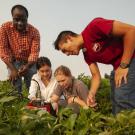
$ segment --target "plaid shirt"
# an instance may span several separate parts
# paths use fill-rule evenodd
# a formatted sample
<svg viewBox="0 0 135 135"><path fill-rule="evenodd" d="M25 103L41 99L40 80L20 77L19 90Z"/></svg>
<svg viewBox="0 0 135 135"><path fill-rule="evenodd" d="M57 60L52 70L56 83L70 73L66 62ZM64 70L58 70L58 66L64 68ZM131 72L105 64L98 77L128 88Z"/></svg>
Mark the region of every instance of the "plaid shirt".
<svg viewBox="0 0 135 135"><path fill-rule="evenodd" d="M12 60L13 58L20 61L24 61L31 62L29 61L35 62L37 59L39 55L40 47L40 38L39 31L31 25L29 23L27 26L26 31L25 31L22 33L18 32L13 26L13 23L11 22L7 22L3 24L0 29L0 55L1 59L5 62L7 61L12 62Z"/></svg>

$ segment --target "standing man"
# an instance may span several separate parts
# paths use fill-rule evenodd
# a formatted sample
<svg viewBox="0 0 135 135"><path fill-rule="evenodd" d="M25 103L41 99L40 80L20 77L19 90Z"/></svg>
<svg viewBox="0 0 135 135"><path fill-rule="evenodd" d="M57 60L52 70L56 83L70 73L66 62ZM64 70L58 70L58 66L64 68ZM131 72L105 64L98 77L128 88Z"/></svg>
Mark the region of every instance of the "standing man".
<svg viewBox="0 0 135 135"><path fill-rule="evenodd" d="M131 109L135 108L135 84L134 86L135 78L135 26L134 26L127 24L114 20L110 20L102 18L95 18L95 19L91 21L81 34L77 34L71 31L64 31L59 34L55 42L54 43L55 49L59 50L66 54L67 55L78 55L81 49L82 49L84 56L85 61L88 65L92 75L91 86L87 100L87 105L92 106L96 105L95 100L95 96L98 89L100 85L101 79L101 77L97 62L106 64L110 64L113 65L114 69L111 79L112 94L113 114L115 114L119 112L124 109Z"/></svg>
<svg viewBox="0 0 135 135"><path fill-rule="evenodd" d="M2 25L0 29L0 56L1 58L7 66L9 70L9 78L12 82L15 87L18 91L18 94L21 95L22 91L22 77L24 77L24 81L26 85L27 89L29 88L32 75L36 72L36 68L35 63L36 62L39 55L40 47L40 37L39 32L36 28L31 25L27 23L28 19L28 11L24 6L20 5L16 5L12 7L11 12L13 20L14 21L10 21L3 24Z"/></svg>

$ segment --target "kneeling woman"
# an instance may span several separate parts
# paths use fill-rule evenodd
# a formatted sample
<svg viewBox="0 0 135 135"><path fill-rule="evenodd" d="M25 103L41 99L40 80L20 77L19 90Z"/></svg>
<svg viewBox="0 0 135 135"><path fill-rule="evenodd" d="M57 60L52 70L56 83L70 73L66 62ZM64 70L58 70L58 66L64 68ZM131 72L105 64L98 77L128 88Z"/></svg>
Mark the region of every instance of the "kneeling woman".
<svg viewBox="0 0 135 135"><path fill-rule="evenodd" d="M29 94L28 98L31 100L37 100L37 98L39 98L47 102L50 102L50 97L53 91L57 85L57 82L52 76L51 64L50 60L46 57L41 57L39 58L38 59L36 65L37 69L37 73L33 75L31 82L30 88L29 90Z"/></svg>
<svg viewBox="0 0 135 135"><path fill-rule="evenodd" d="M74 78L71 73L70 69L68 67L61 65L63 66L59 66L55 71L54 75L58 83L58 84L57 88L53 91L53 93L51 97L51 101L55 103L58 103L58 101L60 105L72 108L75 113L79 113L79 107L81 107L81 106L85 108L89 108L88 107L86 103L87 102L88 90L87 86L81 81L77 79ZM63 94L66 100L61 105L60 96Z"/></svg>

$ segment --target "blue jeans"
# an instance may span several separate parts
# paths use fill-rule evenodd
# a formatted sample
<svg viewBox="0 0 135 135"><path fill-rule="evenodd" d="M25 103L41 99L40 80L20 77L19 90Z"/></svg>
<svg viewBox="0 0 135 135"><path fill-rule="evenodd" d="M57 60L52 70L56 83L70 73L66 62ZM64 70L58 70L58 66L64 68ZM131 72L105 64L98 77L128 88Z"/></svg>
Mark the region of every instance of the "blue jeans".
<svg viewBox="0 0 135 135"><path fill-rule="evenodd" d="M127 74L127 79L128 83L126 85L122 79L122 83L120 87L118 88L115 87L115 83L114 79L115 71L113 71L112 70L110 79L111 87L112 92L111 90L112 106L112 112L114 115L118 113L122 110L124 110L129 109L127 110L134 109L135 107L135 57L131 62L129 69L128 76Z"/></svg>
<svg viewBox="0 0 135 135"><path fill-rule="evenodd" d="M31 79L34 73L35 75L36 71L36 65L35 64L31 66L32 67L28 69L27 73L23 76L24 78L24 82L25 84L27 89L29 90ZM17 78L17 80L15 80L12 82L15 88L18 92L19 94L22 93L22 77L18 77L20 78ZM12 63L14 64L13 65L18 69L21 68L19 67L27 63L20 61L16 61Z"/></svg>

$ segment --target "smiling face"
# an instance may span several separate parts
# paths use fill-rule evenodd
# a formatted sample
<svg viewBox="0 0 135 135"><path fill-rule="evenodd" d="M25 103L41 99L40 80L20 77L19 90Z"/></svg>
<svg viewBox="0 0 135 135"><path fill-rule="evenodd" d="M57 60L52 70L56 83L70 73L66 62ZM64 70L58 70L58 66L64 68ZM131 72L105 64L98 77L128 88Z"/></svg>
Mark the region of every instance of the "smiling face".
<svg viewBox="0 0 135 135"><path fill-rule="evenodd" d="M26 10L15 8L12 15L13 19L13 24L17 31L18 30L20 32L24 32L22 31L26 30L27 22L27 15L25 11Z"/></svg>
<svg viewBox="0 0 135 135"><path fill-rule="evenodd" d="M49 80L51 78L52 72L51 67L47 65L42 66L41 68L39 68L38 72L41 77L41 79L45 80Z"/></svg>

